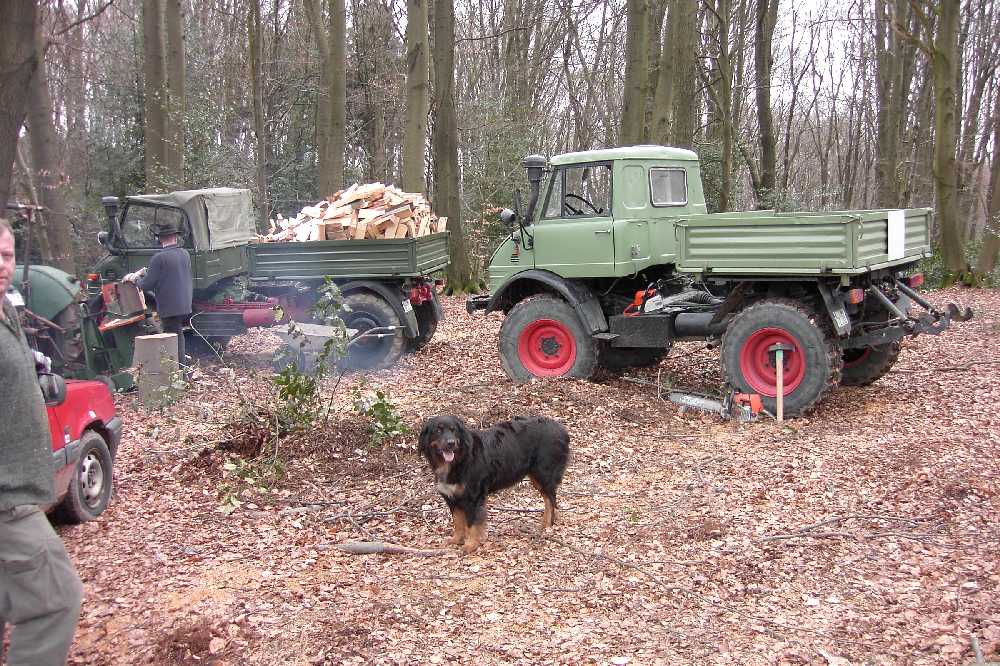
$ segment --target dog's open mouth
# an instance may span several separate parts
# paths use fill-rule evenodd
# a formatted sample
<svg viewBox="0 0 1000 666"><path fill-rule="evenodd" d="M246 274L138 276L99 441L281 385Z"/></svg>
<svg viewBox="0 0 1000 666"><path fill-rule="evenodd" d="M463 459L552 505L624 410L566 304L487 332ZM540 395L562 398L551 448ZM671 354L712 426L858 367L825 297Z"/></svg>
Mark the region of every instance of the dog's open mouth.
<svg viewBox="0 0 1000 666"><path fill-rule="evenodd" d="M439 452L440 453L445 462L449 462L449 463L453 461L455 456L454 452L450 450L444 450Z"/></svg>

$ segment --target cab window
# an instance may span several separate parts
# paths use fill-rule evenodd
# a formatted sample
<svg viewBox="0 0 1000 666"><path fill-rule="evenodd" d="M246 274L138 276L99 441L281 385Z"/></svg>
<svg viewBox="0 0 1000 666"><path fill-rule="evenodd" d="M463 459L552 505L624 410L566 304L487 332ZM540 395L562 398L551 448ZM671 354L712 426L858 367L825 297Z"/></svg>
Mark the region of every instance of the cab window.
<svg viewBox="0 0 1000 666"><path fill-rule="evenodd" d="M605 216L610 216L610 210L612 175L610 163L593 165L566 167L555 172L544 212L546 218L571 218Z"/></svg>
<svg viewBox="0 0 1000 666"><path fill-rule="evenodd" d="M184 214L180 209L161 206L154 206L130 203L127 208L121 226L121 230L126 246L132 248L157 248L161 246L153 233L153 229L158 223L171 222L179 229L179 244L186 247L188 233Z"/></svg>
<svg viewBox="0 0 1000 666"><path fill-rule="evenodd" d="M686 170L682 168L649 168L650 199L653 206L682 206L687 204L687 193Z"/></svg>

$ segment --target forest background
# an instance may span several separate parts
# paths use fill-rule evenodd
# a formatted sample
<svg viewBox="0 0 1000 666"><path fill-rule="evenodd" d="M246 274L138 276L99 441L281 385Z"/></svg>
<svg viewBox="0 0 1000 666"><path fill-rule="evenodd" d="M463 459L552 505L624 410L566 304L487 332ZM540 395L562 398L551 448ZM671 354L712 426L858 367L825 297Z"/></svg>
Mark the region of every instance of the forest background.
<svg viewBox="0 0 1000 666"><path fill-rule="evenodd" d="M494 244L506 233L496 218L523 180L523 156L647 143L690 147L700 155L710 211L767 208L810 210L934 206L936 257L926 268L939 283L996 283L1000 233L1000 13L995 0L358 0L6 0L0 4L0 200L45 206L34 222L34 258L80 274L101 252L95 233L105 226L99 197L217 186L252 188L262 223L277 211L289 215L354 181L383 181L431 196L436 213L450 217L452 262L448 277L451 291L475 290Z"/></svg>

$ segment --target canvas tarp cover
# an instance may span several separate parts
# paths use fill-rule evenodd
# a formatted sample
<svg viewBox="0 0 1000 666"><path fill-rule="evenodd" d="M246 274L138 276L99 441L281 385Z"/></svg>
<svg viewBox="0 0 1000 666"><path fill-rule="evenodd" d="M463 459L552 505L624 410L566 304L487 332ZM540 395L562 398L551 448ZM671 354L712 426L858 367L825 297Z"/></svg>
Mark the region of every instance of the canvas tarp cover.
<svg viewBox="0 0 1000 666"><path fill-rule="evenodd" d="M195 249L200 251L221 249L243 245L254 240L256 235L251 203L251 192L246 189L224 188L207 189L173 192L168 194L129 196L130 201L148 202L182 208L190 221Z"/></svg>

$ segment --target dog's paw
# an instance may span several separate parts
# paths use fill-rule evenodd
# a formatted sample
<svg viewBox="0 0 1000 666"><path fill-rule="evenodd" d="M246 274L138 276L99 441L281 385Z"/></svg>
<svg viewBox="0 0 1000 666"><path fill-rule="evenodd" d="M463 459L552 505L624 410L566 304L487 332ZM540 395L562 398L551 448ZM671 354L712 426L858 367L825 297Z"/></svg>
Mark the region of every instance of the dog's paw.
<svg viewBox="0 0 1000 666"><path fill-rule="evenodd" d="M474 552L479 548L480 544L476 542L467 542L462 548L462 552L466 555L470 555Z"/></svg>
<svg viewBox="0 0 1000 666"><path fill-rule="evenodd" d="M460 545L465 541L465 536L454 535L445 542L448 546Z"/></svg>

